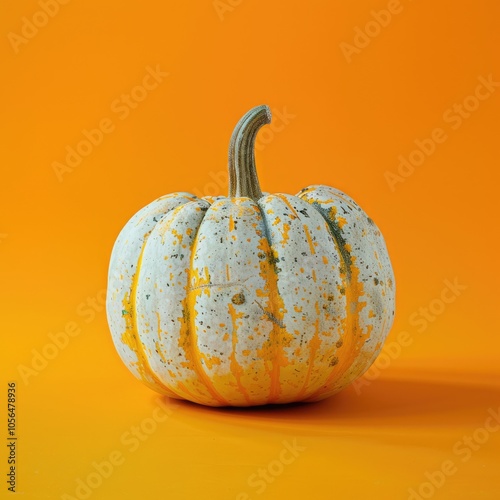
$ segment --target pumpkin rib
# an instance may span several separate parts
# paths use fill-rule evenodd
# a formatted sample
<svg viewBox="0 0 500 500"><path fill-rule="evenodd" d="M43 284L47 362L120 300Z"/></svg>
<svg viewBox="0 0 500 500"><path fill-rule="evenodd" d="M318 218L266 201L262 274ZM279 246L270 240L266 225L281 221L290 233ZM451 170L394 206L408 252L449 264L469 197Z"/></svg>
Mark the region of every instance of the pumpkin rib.
<svg viewBox="0 0 500 500"><path fill-rule="evenodd" d="M243 311L238 312L235 307L242 299L238 294L235 299L233 296L232 302L228 304L228 309L232 324L231 341L231 353L229 357L230 361L230 372L236 380L237 387L239 391L243 396L248 406L251 405L252 401L248 389L243 382L242 379L245 373L244 369L237 359L237 347L239 335L239 325L237 320L245 316ZM234 221L232 214L229 214L229 232L232 232L236 230L236 224ZM235 203L239 208L241 210L245 202L245 198L235 198ZM226 285L231 285L231 279L228 264L226 267L226 275L228 282ZM242 287L247 289L245 282L250 278L248 277L240 283Z"/></svg>
<svg viewBox="0 0 500 500"><path fill-rule="evenodd" d="M301 400L316 392L325 384L329 373L329 368L338 362L337 353L341 326L346 320L345 296L341 291L345 284L339 270L342 266L340 257L324 220L319 213L311 209L308 203L295 196L282 194L271 196L279 203L274 203L272 209L277 217L288 217L289 231L290 236L282 255L287 260L279 261L285 281L283 289L285 303L289 316L284 323L297 334L288 351L294 369L296 365L300 372L300 381L295 379L296 389L294 400ZM287 283L295 283L296 287L287 292ZM284 223L285 219L275 227L280 232L280 226Z"/></svg>
<svg viewBox="0 0 500 500"><path fill-rule="evenodd" d="M363 360L362 369L356 373L356 378L359 377L368 370L379 354L383 343L392 323L394 311L393 307L384 307L381 316L379 330L383 338L378 341L370 357ZM394 279L391 266L383 265L380 259L377 259L378 267L384 279L384 285L383 286L384 290L383 295L391 294L391 289ZM371 232L367 235L371 245L380 251L375 253L381 256L387 254L384 241L377 237L376 233ZM338 381L339 386L340 388L342 380ZM372 220L373 227L376 227ZM394 296L392 299L394 305ZM380 233L377 228L376 230Z"/></svg>
<svg viewBox="0 0 500 500"><path fill-rule="evenodd" d="M367 370L376 357L392 325L394 306L394 279L385 243L379 230L375 224L357 204L348 195L328 186L311 186L298 193L310 204L322 209L339 227L339 232L346 233L345 238L349 245L349 250L356 264L357 281L363 288L366 305L359 309L357 317L358 323L362 328L362 337L358 339L360 345L353 362L347 371L340 375L330 387L324 387L319 396L315 400L323 399L339 391ZM345 224L349 230L344 229Z"/></svg>
<svg viewBox="0 0 500 500"><path fill-rule="evenodd" d="M192 278L194 277L193 268L194 259L198 242L198 235L203 224L213 205L211 202L201 221L196 229L192 244L188 270L187 271L186 298L183 301L183 310L187 313L186 324L186 337L190 340L188 346L192 359L192 367L196 372L200 380L215 400L219 402L221 406L229 406L229 402L219 393L208 375L205 371L200 361L200 351L198 345L198 336L196 332L195 318L196 314L196 296L202 292L202 288L193 288L191 285Z"/></svg>
<svg viewBox="0 0 500 500"><path fill-rule="evenodd" d="M283 306L283 302L278 289L278 273L276 268L275 253L273 246L271 232L269 231L268 222L260 200L256 202L261 217L264 233L264 237L261 243L267 244L267 251L262 249L268 256L268 260L269 266L264 264L267 274L265 281L269 291L268 307L270 307L271 311L267 311L260 306L266 316L272 323L272 331L270 337L269 342L274 342L273 355L271 361L273 369L269 372L271 380L271 385L267 403L272 403L278 400L281 391L280 376L280 355L283 351L280 339L280 333L279 329L282 328L283 313L279 309L279 305ZM275 303L279 303L277 308Z"/></svg>
<svg viewBox="0 0 500 500"><path fill-rule="evenodd" d="M318 301L315 305L316 311L316 319L314 322L314 334L308 343L309 351L307 372L301 387L296 396L296 400L303 400L305 395L310 389L312 375L317 353L321 346L322 340L320 337L320 314ZM285 205L289 208L292 213L301 223L305 233L307 241L311 249L311 253L315 254L316 252L314 248L311 235L307 224L296 209L291 203L288 195L278 193L273 195L282 200ZM297 196L293 198L300 199Z"/></svg>
<svg viewBox="0 0 500 500"><path fill-rule="evenodd" d="M282 366L281 375L282 395L280 402L295 401L314 392L322 386L328 376L330 363L335 361L339 327L345 316L345 297L340 293L338 265L340 260L322 217L311 209L308 203L290 195L276 195L272 194L261 200L261 207L267 219L271 241L275 250L274 259L279 270L277 285L279 296L283 302L283 315L281 319L280 343L283 354L280 362ZM310 249L311 245L315 249L313 254Z"/></svg>
<svg viewBox="0 0 500 500"><path fill-rule="evenodd" d="M373 254L367 258L374 258L377 265L377 271L371 265L371 270L380 279L374 288L362 267L365 276L364 281L366 285L367 296L370 301L370 305L376 307L376 311L379 321L374 321L373 326L377 328L372 337L378 341L368 346L357 359L349 377L339 380L334 388L335 392L339 390L356 378L362 375L370 366L376 357L392 325L394 310L394 277L385 242L378 227L366 214L356 202L346 194L332 188L328 188L328 192L332 193L352 210L357 212L362 226L364 225L364 233L369 243L363 247L373 249ZM362 257L366 263L367 256ZM317 189L325 190L325 187Z"/></svg>
<svg viewBox="0 0 500 500"><path fill-rule="evenodd" d="M258 208L250 198L220 199L200 229L197 239L199 245L192 268L200 277L200 281L191 284L204 293L198 295L196 305L198 314L195 319L198 336L198 345L204 367L219 393L234 406L265 404L270 390L270 377L266 376L273 355L262 354L269 346L267 340L273 324L264 319L259 304L266 306L266 298L262 298L266 282L261 270L264 255L257 249L262 243L263 228Z"/></svg>
<svg viewBox="0 0 500 500"><path fill-rule="evenodd" d="M200 359L200 354L198 346L198 336L196 333L196 326L194 322L196 314L196 295L203 291L200 287L194 288L190 285L194 276L193 271L193 264L198 242L198 235L204 221L213 204L210 204L195 231L190 250L190 263L187 272L186 295L183 301L183 314L185 314L183 324L185 328L185 335L188 340L187 350L185 349L187 358L191 357L191 365L200 380L209 392L213 398L223 406L229 406L229 402L224 398L220 394L215 388L213 383L203 368ZM189 349L190 356L187 355Z"/></svg>
<svg viewBox="0 0 500 500"><path fill-rule="evenodd" d="M107 314L112 333L112 338L119 355L136 377L143 381L151 388L165 394L168 390L163 384L159 384L154 379L138 353L141 348L138 344L139 337L136 331L135 338L131 335L123 337L127 330L138 327L131 324L131 316L129 316L134 278L138 280L137 265L139 258L145 247L147 239L155 226L156 218L160 218L178 206L192 199L194 195L184 192L176 192L156 199L134 215L121 231L114 245L111 257L109 278L108 283ZM168 396L176 397L168 391ZM134 268L133 275L130 268Z"/></svg>
<svg viewBox="0 0 500 500"><path fill-rule="evenodd" d="M337 364L333 366L324 386L316 391L304 400L306 401L313 400L325 391L329 389L332 381L341 378L349 369L354 363L356 359L356 352L360 350L366 339L365 337L361 342L358 340L361 336L359 321L359 298L363 293L363 285L357 281L359 270L355 265L353 257L346 247L347 243L341 234L341 230L331 217L330 218L324 209L316 203L309 204L322 216L326 223L346 270L347 285L345 289L346 297L346 327L343 337L342 353ZM348 351L349 355L345 352Z"/></svg>
<svg viewBox="0 0 500 500"><path fill-rule="evenodd" d="M192 233L191 222L197 223L200 219L191 220L194 214L205 214L201 211L207 205L206 201L197 199L178 206L163 216L156 224L149 237L144 255L148 264L157 260L156 277L149 266L140 276L138 289L140 299L140 307L136 310L141 313L138 319L138 327L144 334L144 342L149 351L149 355L151 359L151 367L170 389L175 393L177 398L201 401L206 404L210 393L198 395L188 387L189 384L179 382L186 379L186 372L181 373L176 365L169 367L168 358L179 360L175 352L161 351L166 348L165 342L174 337L180 331L182 324L178 326L178 332L171 324L172 315L166 313L164 320L161 313L165 313L164 306L171 298L165 295L175 286L179 284L172 273L172 258L177 262L182 261L181 253L186 252L182 245L183 238L190 238ZM173 254L172 245L177 245L175 249L176 255L166 255L165 252L168 247ZM183 338L178 334L175 343L180 354L179 340ZM176 316L176 325L183 316L179 311L180 318ZM154 328L160 340L153 339L154 335ZM181 272L184 266L180 265L176 271ZM172 238L173 242L167 242L166 238ZM186 292L184 283L181 291ZM192 374L197 378L193 369ZM183 281L185 273L182 274Z"/></svg>
<svg viewBox="0 0 500 500"><path fill-rule="evenodd" d="M124 310L128 312L125 319L127 327L122 336L122 341L132 349L136 354L138 359L137 363L137 367L143 381L154 387L155 384L170 397L174 397L176 394L163 384L152 369L149 362L143 346L137 326L136 302L137 296L137 288L140 272L142 265L142 258L147 243L148 237L152 230L149 233L145 234L144 239L136 266L136 271L132 279L132 283L130 291L124 298L123 303ZM148 374L154 383L152 385L147 379ZM127 295L129 297L127 302Z"/></svg>

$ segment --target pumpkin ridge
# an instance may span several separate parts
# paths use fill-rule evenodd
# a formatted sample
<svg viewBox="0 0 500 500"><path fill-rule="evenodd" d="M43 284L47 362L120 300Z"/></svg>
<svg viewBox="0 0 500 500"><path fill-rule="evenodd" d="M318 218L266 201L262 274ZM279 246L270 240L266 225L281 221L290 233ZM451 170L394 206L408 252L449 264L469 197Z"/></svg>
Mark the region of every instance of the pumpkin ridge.
<svg viewBox="0 0 500 500"><path fill-rule="evenodd" d="M185 331L181 332L184 316L182 299L186 296L186 279L189 263L189 254L196 228L205 214L206 209L209 205L206 201L199 199L178 206L163 217L158 217L158 221L149 237L144 253L139 281L137 299L137 322L139 330L146 333L143 337L145 349L152 367L167 387L177 394L177 398L186 399L207 405L220 406L220 402L214 399L191 366L184 349ZM160 315L162 334L159 348L154 342L158 320ZM162 355L167 358L165 363Z"/></svg>
<svg viewBox="0 0 500 500"><path fill-rule="evenodd" d="M332 370L323 387L319 389L304 401L313 400L329 390L332 380L340 379L349 369L354 363L356 359L356 355L362 347L366 340L367 335L360 332L359 317L359 312L366 304L366 302L359 302L359 298L363 293L363 284L358 281L359 270L354 263L355 259L346 247L347 243L341 233L342 231L336 224L332 217L330 218L325 209L316 201L310 202L306 199L317 212L319 212L325 221L334 241L346 271L345 273L347 281L346 292L346 325L343 338L342 354L339 357L338 363L333 366Z"/></svg>
<svg viewBox="0 0 500 500"><path fill-rule="evenodd" d="M204 200L197 198L199 199L190 200L170 210L161 217L150 233L154 232L161 237L162 244L164 244L166 233L170 231L178 215L184 210L191 205L198 205L202 209L199 202ZM194 393L178 380L175 386L172 380L172 386L168 386L174 395L173 397L185 399L190 398L196 400L197 398L196 394ZM156 312L158 324L158 335L160 332L160 316L158 312ZM157 349L160 356L162 356L161 349Z"/></svg>
<svg viewBox="0 0 500 500"><path fill-rule="evenodd" d="M280 339L280 330L283 329L283 314L279 310L280 305L284 307L283 301L279 293L277 284L278 280L278 273L272 245L272 239L265 213L261 204L261 199L256 202L262 220L262 224L264 231L263 239L260 241L267 243L267 252L269 255L269 264L266 268L267 274L265 281L269 291L268 307L272 310L267 312L262 306L260 306L266 316L272 323L272 331L270 335L269 342L274 342L273 351L273 355L271 358L272 368L269 372L271 383L270 391L268 399L268 403L274 402L278 399L281 392L281 387L279 378L280 374L280 365L279 361L284 354ZM262 263L263 268L266 265ZM263 247L261 250L266 251Z"/></svg>
<svg viewBox="0 0 500 500"><path fill-rule="evenodd" d="M154 385L147 379L148 374L156 385L157 384L168 396L178 396L172 391L160 380L151 367L143 347L137 327L136 312L136 299L139 276L142 264L142 259L143 255L149 235L152 230L145 235L137 263L136 270L133 277L130 290L125 296L123 300L123 310L128 312L125 315L126 329L122 336L122 340L130 349L136 353L138 359L137 366L142 379L149 385Z"/></svg>
<svg viewBox="0 0 500 500"><path fill-rule="evenodd" d="M336 340L331 338L338 335L340 324L345 325L347 321L347 309L345 304L346 296L340 292L337 280L342 280L345 289L346 281L344 272L343 277L340 271L345 269L342 259L323 218L317 211L311 209L308 202L297 196L277 194L276 197L281 199L290 212L285 215L294 219L295 233L290 228L291 240L302 242L302 249L308 252L307 264L301 262L299 266L307 267L317 295L307 308L309 321L303 328L298 327L304 342L304 348L301 361L302 381L297 384L294 400L305 400L319 391L328 380L330 375L331 367L338 364ZM333 304L334 297L337 297L335 307L343 319L333 324L330 314L329 304ZM336 267L331 267L330 260L337 263ZM305 328L309 333L304 335ZM280 212L274 208L275 213ZM293 268L288 270L294 272ZM306 255L303 251L301 255Z"/></svg>
<svg viewBox="0 0 500 500"><path fill-rule="evenodd" d="M378 342L372 356L369 361L365 363L365 368L358 376L363 375L371 366L375 360L378 356L383 343L383 340ZM383 332L386 330L386 326L391 320L391 308L384 308L382 317L382 321L380 323L380 331ZM381 265L379 260L379 268L384 277L384 282L386 283L393 280L393 276L385 266ZM372 245L373 244L377 244L379 242L373 241ZM371 224L375 224L370 220Z"/></svg>
<svg viewBox="0 0 500 500"><path fill-rule="evenodd" d="M199 286L195 287L191 287L191 281L194 276L192 272L197 243L197 238L202 224L210 209L211 204L206 211L197 228L191 246L190 263L187 272L186 296L183 300L183 313L179 343L183 338L185 342L182 346L192 369L197 374L199 379L205 386L214 399L224 406L229 406L229 402L219 394L209 376L205 371L200 361L201 357L197 343L196 326L194 322L196 313L195 306L195 297L205 289Z"/></svg>
<svg viewBox="0 0 500 500"><path fill-rule="evenodd" d="M176 207L192 197L189 193L172 193L155 200L135 214L122 229L113 247L109 266L106 302L106 312L113 342L120 357L137 379L145 382L147 386L158 392L174 397L174 393L168 391L165 386L157 384L153 378L146 370L140 356L141 346L137 345L139 337L139 320L137 322L135 335L129 312L132 310L131 303L131 293L133 282L137 269L137 263L145 242L145 238L149 237L159 219ZM143 352L149 360L149 348Z"/></svg>
<svg viewBox="0 0 500 500"><path fill-rule="evenodd" d="M210 317L199 322L197 314L193 319L194 324L204 332L200 337L202 341L196 344L200 348L197 357L201 358L215 390L221 390L220 396L230 402L237 396L232 394L233 390L241 395L241 400L238 404L242 406L249 406L253 404L249 390L245 385L246 372L237 355L237 348L241 331L244 313L234 306L246 302L245 296L241 293L235 295L227 303L227 308L222 314L229 315L218 326L216 320L209 326L210 332L201 329L200 325L216 318ZM236 243L239 225L236 218L242 216L244 206L251 202L255 211L253 199L245 198L232 198L222 197L217 202L205 227L200 225L199 232L195 238L200 243L195 257L193 252L194 261L205 255L205 251L218 253L219 236L211 240L207 233L211 226L220 236L221 245L224 239L229 240L232 235ZM223 273L218 274L209 261L201 258L198 267L194 264L190 267L198 273L205 271L206 278L201 283L191 283L190 290L197 296L209 295L207 301L211 300L211 289L215 289L213 293L217 296L223 290L238 286L252 294L245 283L250 279L250 275L243 279L236 279L237 275L232 276L231 261L227 262ZM218 356L224 357L224 370L211 376L210 355L206 356L210 350L214 356L214 348L220 328L225 329L224 338L224 346L215 358L220 361ZM204 308L203 301L201 301L199 311L203 317ZM195 307L190 307L191 314ZM226 297L221 300L225 302Z"/></svg>

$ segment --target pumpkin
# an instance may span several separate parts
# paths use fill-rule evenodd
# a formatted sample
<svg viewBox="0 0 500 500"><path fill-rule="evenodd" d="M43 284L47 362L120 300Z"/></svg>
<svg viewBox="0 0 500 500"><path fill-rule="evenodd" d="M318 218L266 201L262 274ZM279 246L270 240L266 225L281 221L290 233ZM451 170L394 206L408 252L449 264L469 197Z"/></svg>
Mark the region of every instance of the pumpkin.
<svg viewBox="0 0 500 500"><path fill-rule="evenodd" d="M272 120L268 106L259 106L249 111L238 123L231 138L229 154L229 197L199 197L186 192L178 192L160 197L134 215L119 234L111 255L107 297L107 316L114 343L121 358L132 373L152 389L167 396L212 406L243 406L318 401L338 392L366 371L378 355L393 322L395 290L393 273L383 237L375 224L349 196L332 187L313 185L301 190L297 195L261 193L253 153L258 129Z"/></svg>

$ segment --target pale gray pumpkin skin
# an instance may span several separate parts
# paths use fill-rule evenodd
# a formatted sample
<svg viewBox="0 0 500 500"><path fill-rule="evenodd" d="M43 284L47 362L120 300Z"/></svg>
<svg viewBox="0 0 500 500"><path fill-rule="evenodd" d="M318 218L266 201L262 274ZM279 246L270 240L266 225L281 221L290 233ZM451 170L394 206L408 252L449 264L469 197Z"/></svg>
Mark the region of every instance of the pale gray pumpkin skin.
<svg viewBox="0 0 500 500"><path fill-rule="evenodd" d="M112 252L108 281L107 314L113 340L120 356L132 373L154 390L169 396L212 406L244 406L319 400L338 392L367 370L380 351L393 322L395 293L394 276L384 240L376 225L349 196L331 187L315 185L304 189L295 196L284 194L263 194L258 185L253 157L253 144L257 129L270 120L268 107L259 107L249 112L237 125L230 147L230 197L198 197L188 193L175 193L159 198L134 215L120 233Z"/></svg>

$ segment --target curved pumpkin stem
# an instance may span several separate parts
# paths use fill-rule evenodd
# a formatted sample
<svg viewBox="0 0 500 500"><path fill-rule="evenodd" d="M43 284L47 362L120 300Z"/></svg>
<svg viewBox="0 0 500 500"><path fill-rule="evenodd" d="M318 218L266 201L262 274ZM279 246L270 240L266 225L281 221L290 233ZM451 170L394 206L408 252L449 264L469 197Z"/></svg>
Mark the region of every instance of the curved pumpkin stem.
<svg viewBox="0 0 500 500"><path fill-rule="evenodd" d="M271 122L271 111L267 105L261 105L252 109L245 114L236 125L231 138L229 150L229 197L247 197L257 200L263 195L259 185L256 168L254 151L256 135L258 131L262 126Z"/></svg>

